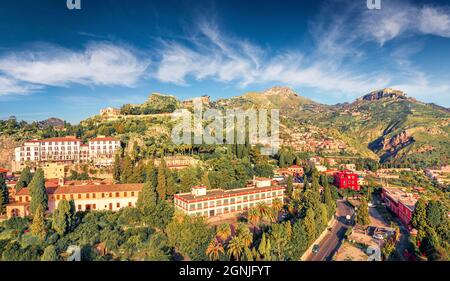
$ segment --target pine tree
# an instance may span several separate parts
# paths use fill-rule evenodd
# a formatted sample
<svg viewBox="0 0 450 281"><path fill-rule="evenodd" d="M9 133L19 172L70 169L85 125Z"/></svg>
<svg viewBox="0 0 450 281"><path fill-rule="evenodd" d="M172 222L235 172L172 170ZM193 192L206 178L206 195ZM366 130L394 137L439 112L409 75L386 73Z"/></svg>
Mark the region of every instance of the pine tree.
<svg viewBox="0 0 450 281"><path fill-rule="evenodd" d="M6 206L9 202L9 194L7 186L4 178L0 176L0 214L3 214L6 210Z"/></svg>
<svg viewBox="0 0 450 281"><path fill-rule="evenodd" d="M175 182L173 175L171 171L167 169L166 172L166 191L167 195L172 196L174 195L176 191L176 187Z"/></svg>
<svg viewBox="0 0 450 281"><path fill-rule="evenodd" d="M16 192L20 191L23 188L28 186L31 181L33 176L32 175L29 167L27 165L21 172L20 178L19 179L15 186L15 188Z"/></svg>
<svg viewBox="0 0 450 281"><path fill-rule="evenodd" d="M281 152L279 158L279 167L283 168L286 167L285 157L283 152Z"/></svg>
<svg viewBox="0 0 450 281"><path fill-rule="evenodd" d="M48 208L48 197L45 186L45 182L44 173L42 169L38 169L32 179L29 185L29 190L31 198L30 207L31 214L33 214L34 216L36 210L41 206L44 213Z"/></svg>
<svg viewBox="0 0 450 281"><path fill-rule="evenodd" d="M160 164L158 168L158 173L157 178L158 180L157 187L156 189L160 199L165 200L166 198L167 192L166 171L167 167L164 158L162 158Z"/></svg>
<svg viewBox="0 0 450 281"><path fill-rule="evenodd" d="M56 250L56 248L52 245L50 245L46 247L42 256L41 257L41 261L56 261L58 260L58 256Z"/></svg>
<svg viewBox="0 0 450 281"><path fill-rule="evenodd" d="M154 165L154 160L152 159L149 161L148 161L145 172L146 177L145 178L145 182L151 182L152 186L156 188L157 184L157 170Z"/></svg>
<svg viewBox="0 0 450 281"><path fill-rule="evenodd" d="M121 159L119 153L116 153L113 168L113 176L114 180L119 181L121 180Z"/></svg>
<svg viewBox="0 0 450 281"><path fill-rule="evenodd" d="M46 236L46 232L44 218L44 213L43 208L40 204L35 211L32 224L30 228L31 228L31 233L35 236L40 237L38 238L43 242Z"/></svg>
<svg viewBox="0 0 450 281"><path fill-rule="evenodd" d="M139 193L138 198L136 205L139 210L143 213L145 213L147 208L148 209L155 208L158 202L158 195L155 188L152 183L151 181L147 181L144 185L142 190L143 191Z"/></svg>

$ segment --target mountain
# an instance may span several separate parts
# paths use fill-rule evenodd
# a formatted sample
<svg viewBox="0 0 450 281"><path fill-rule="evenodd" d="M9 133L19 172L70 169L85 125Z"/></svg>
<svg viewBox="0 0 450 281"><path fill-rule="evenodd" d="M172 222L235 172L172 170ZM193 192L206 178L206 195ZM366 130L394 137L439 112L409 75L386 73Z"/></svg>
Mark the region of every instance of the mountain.
<svg viewBox="0 0 450 281"><path fill-rule="evenodd" d="M57 127L63 127L65 123L65 121L61 119L53 117L45 120L39 121L37 123L39 127L40 128Z"/></svg>

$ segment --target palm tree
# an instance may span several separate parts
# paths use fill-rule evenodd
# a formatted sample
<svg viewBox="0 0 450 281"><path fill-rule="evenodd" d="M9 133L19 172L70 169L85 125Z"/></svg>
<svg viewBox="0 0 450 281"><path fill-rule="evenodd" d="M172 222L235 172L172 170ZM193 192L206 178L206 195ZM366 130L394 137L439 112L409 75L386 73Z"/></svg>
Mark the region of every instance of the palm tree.
<svg viewBox="0 0 450 281"><path fill-rule="evenodd" d="M218 260L219 260L219 257L220 253L224 254L224 249L221 243L215 239L213 239L209 245L206 251L207 256L208 254L209 259L213 261Z"/></svg>
<svg viewBox="0 0 450 281"><path fill-rule="evenodd" d="M234 236L230 241L229 240L227 253L231 259L232 256L236 261L239 261L243 251L244 245L242 241L238 236Z"/></svg>
<svg viewBox="0 0 450 281"><path fill-rule="evenodd" d="M244 224L239 224L237 230L237 235L241 240L244 246L249 248L253 241L253 235L248 227Z"/></svg>
<svg viewBox="0 0 450 281"><path fill-rule="evenodd" d="M220 224L217 228L217 233L216 233L218 237L223 241L221 242L227 241L228 239L231 235L231 229L229 224L225 223L224 224Z"/></svg>
<svg viewBox="0 0 450 281"><path fill-rule="evenodd" d="M254 224L259 222L260 218L260 214L258 209L254 208L250 208L248 211L248 215L247 213L248 219L249 221Z"/></svg>
<svg viewBox="0 0 450 281"><path fill-rule="evenodd" d="M278 215L278 212L282 209L283 205L283 202L278 198L277 198L272 201L272 207Z"/></svg>
<svg viewBox="0 0 450 281"><path fill-rule="evenodd" d="M256 207L259 212L262 219L266 218L267 220L272 221L274 220L274 215L271 209L266 203L262 202L259 202Z"/></svg>

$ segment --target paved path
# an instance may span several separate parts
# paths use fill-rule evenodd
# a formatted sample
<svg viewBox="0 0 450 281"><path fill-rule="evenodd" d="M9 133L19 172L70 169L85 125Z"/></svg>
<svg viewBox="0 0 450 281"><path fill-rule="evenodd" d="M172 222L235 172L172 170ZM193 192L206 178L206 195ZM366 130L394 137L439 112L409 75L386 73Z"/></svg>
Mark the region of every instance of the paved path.
<svg viewBox="0 0 450 281"><path fill-rule="evenodd" d="M344 200L338 200L337 203L337 215L336 222L333 227L331 231L325 230L329 232L319 243L320 249L317 254L312 253L306 256L305 261L327 261L331 259L335 251L339 248L347 230L350 226L346 219L346 215L352 215L353 213L352 207L348 205Z"/></svg>

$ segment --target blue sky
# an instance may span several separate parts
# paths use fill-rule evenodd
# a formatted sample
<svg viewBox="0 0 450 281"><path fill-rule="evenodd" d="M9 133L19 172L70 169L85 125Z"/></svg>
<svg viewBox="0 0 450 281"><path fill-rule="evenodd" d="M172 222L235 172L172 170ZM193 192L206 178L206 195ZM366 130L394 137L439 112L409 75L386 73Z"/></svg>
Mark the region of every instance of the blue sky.
<svg viewBox="0 0 450 281"><path fill-rule="evenodd" d="M207 94L215 98L236 96L249 91L260 91L275 86L290 86L300 94L319 102L330 104L349 102L372 90L387 87L397 88L420 100L450 107L450 3L442 1L381 0L382 10L368 10L365 0L281 1L255 0L240 0L214 1L210 0L174 1L81 0L82 10L67 10L65 0L3 0L0 4L0 119L13 115L25 120L40 120L50 117L60 117L74 123L94 114L104 107L143 102L151 92L171 93L182 99Z"/></svg>

